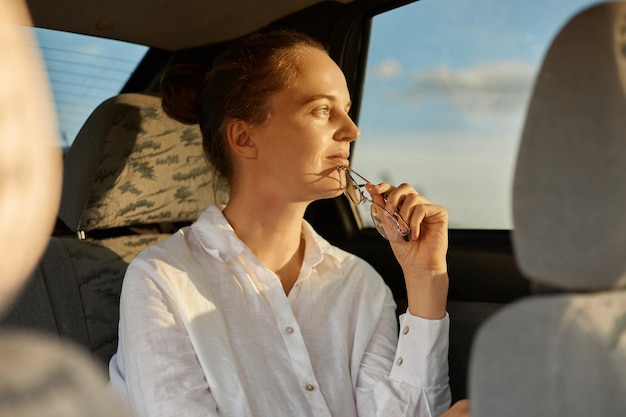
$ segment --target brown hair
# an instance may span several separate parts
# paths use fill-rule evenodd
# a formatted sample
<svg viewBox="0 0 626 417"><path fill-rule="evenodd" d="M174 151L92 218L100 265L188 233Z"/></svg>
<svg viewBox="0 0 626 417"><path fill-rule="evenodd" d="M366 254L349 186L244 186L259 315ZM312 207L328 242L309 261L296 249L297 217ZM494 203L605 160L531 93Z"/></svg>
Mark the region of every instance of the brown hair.
<svg viewBox="0 0 626 417"><path fill-rule="evenodd" d="M297 32L280 30L264 33L255 33L237 42L216 60L210 72L196 64L178 64L171 67L164 73L161 81L162 103L164 111L171 117L186 124L199 123L203 137L203 150L216 175L230 183L232 176L232 162L225 131L227 123L235 117L253 123L260 123L269 117L268 98L271 94L291 85L295 82L298 75L299 49L303 47L312 47L328 52L320 43L306 35Z"/></svg>

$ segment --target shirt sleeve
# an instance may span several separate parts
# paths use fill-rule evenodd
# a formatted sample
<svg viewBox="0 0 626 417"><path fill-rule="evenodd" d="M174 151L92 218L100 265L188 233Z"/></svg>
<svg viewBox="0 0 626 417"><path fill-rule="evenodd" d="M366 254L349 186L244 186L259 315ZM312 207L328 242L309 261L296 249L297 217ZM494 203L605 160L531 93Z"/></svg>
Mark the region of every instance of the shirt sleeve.
<svg viewBox="0 0 626 417"><path fill-rule="evenodd" d="M398 337L396 318L392 300L388 300L362 361L357 381L356 398L359 417L437 417L449 408L451 399L448 376L448 352L449 318L447 314L442 320L428 320L413 316L408 311L400 317L400 329Z"/></svg>
<svg viewBox="0 0 626 417"><path fill-rule="evenodd" d="M215 402L191 342L177 308L163 289L156 285L147 272L135 267L131 264L125 277L120 306L119 341L117 354L113 358L110 365L111 386L125 399L136 417L170 417L174 415L182 417L209 417L218 415Z"/></svg>

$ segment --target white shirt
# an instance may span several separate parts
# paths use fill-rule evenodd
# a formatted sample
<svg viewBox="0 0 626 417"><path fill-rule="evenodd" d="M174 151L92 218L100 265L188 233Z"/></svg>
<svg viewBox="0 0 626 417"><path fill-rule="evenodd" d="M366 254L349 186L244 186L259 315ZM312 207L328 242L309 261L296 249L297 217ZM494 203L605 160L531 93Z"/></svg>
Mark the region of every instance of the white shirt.
<svg viewBox="0 0 626 417"><path fill-rule="evenodd" d="M447 359L449 319L430 321L406 314L401 316L399 338L392 294L378 273L362 259L330 245L304 221L305 257L299 277L287 297L277 276L264 267L237 236L217 206L208 207L196 223L179 231L167 240L142 252L129 266L122 289L118 350L110 364L111 384L139 417L183 417L202 416L264 417L437 416L449 407L450 400Z"/></svg>

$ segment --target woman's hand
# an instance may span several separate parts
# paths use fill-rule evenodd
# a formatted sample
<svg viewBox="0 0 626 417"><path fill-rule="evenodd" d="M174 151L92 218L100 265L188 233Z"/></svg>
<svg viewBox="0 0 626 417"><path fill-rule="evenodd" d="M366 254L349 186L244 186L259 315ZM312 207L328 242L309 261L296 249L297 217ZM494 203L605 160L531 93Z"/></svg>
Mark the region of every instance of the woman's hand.
<svg viewBox="0 0 626 417"><path fill-rule="evenodd" d="M465 399L464 400L460 400L455 403L451 408L441 415L441 417L470 417L470 405L469 400Z"/></svg>
<svg viewBox="0 0 626 417"><path fill-rule="evenodd" d="M448 213L443 207L434 204L418 193L408 183L395 187L384 183L378 185L368 184L367 188L375 202L384 207L390 213L398 212L411 228L410 234L407 241L397 233L393 225L384 225L395 255L404 270L419 270L443 273L447 272L446 257L448 242ZM382 195L386 196L386 201Z"/></svg>
<svg viewBox="0 0 626 417"><path fill-rule="evenodd" d="M444 208L432 203L406 183L396 187L383 183L378 185L369 184L366 186L374 201L391 213L398 212L412 229L407 239L397 233L395 225L387 223L384 226L394 254L402 268L406 282L410 313L428 319L442 319L445 313L448 283L446 255L448 246L448 214Z"/></svg>

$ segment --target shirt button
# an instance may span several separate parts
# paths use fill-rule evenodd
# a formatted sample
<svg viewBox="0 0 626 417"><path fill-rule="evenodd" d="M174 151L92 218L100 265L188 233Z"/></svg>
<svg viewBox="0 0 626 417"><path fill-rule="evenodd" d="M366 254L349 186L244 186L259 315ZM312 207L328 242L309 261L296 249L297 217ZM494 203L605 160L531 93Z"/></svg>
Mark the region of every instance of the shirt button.
<svg viewBox="0 0 626 417"><path fill-rule="evenodd" d="M309 383L305 385L305 389L310 392L315 390L315 386L314 385Z"/></svg>
<svg viewBox="0 0 626 417"><path fill-rule="evenodd" d="M402 329L402 333L405 335L409 333L409 328L410 327L406 326Z"/></svg>
<svg viewBox="0 0 626 417"><path fill-rule="evenodd" d="M294 333L294 328L290 326L286 326L284 330L285 334L290 335Z"/></svg>
<svg viewBox="0 0 626 417"><path fill-rule="evenodd" d="M398 366L402 365L403 361L403 358L401 357L399 357L396 362L396 363Z"/></svg>

